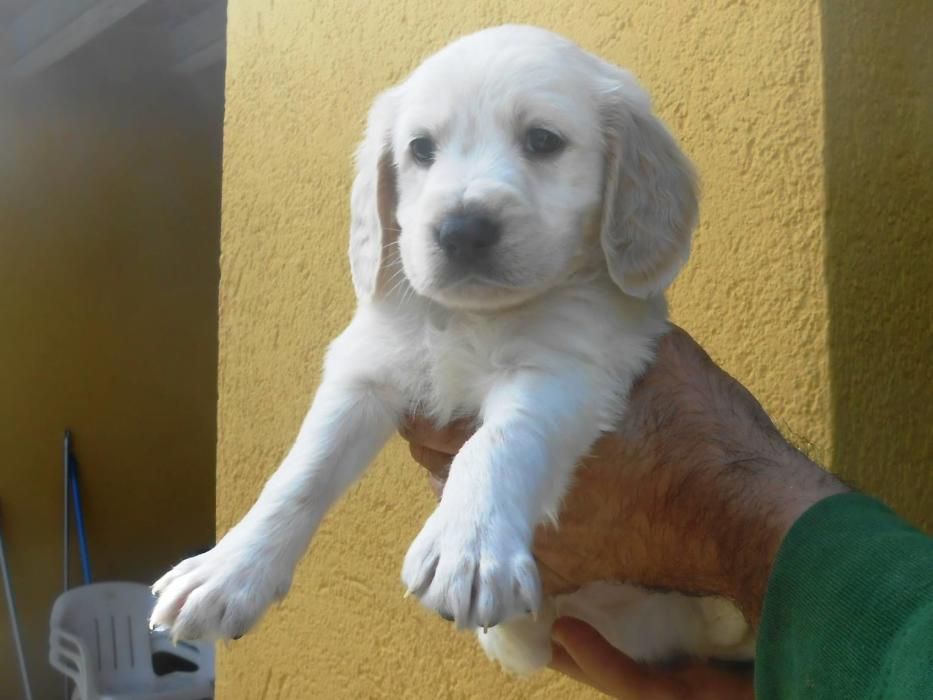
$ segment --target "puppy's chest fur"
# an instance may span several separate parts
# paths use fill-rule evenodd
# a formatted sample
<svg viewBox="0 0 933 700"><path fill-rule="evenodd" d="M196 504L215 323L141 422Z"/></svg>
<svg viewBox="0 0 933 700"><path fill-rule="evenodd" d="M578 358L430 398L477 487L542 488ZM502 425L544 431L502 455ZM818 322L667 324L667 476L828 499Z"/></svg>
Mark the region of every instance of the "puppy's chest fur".
<svg viewBox="0 0 933 700"><path fill-rule="evenodd" d="M375 341L384 347L383 360L375 378L384 380L398 390L408 409L428 416L441 426L460 416L482 416L483 402L493 387L521 371L555 375L570 373L587 375L600 390L594 402L608 407L599 413L604 431L612 428L616 418L608 408L620 394L624 394L650 360L656 338L666 330L666 306L662 298L643 301L622 295L610 280L590 280L566 284L521 307L490 313L461 312L445 309L426 300L409 301L404 311L390 302L365 312L381 328Z"/></svg>

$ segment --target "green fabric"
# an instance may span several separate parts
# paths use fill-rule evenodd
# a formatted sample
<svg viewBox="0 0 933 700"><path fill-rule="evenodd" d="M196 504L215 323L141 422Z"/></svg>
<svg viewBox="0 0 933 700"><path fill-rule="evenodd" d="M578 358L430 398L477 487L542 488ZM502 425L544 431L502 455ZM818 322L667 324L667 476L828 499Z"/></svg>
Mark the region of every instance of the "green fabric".
<svg viewBox="0 0 933 700"><path fill-rule="evenodd" d="M933 540L905 523L881 503L861 494L849 493L828 498L809 509L791 529L780 549L768 585L759 634L756 663L756 698L763 700L830 699L834 700L885 699L896 700L933 699Z"/></svg>

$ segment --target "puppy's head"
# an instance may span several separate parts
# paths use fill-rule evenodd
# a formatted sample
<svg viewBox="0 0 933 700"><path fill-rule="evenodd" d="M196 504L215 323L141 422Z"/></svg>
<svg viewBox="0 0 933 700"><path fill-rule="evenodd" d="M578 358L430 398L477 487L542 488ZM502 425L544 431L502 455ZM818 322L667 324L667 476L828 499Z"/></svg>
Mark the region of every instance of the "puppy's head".
<svg viewBox="0 0 933 700"><path fill-rule="evenodd" d="M390 292L394 276L385 269L388 258L400 259L406 279L417 292L448 307L494 309L521 303L556 285L581 266L605 263L614 281L629 295L645 297L664 292L686 260L697 215L697 194L692 168L664 126L652 115L648 97L629 74L589 54L557 35L533 27L503 26L461 38L424 62L405 82L379 96L371 110L366 137L357 154L358 173L353 187L350 255L356 294L366 300Z"/></svg>

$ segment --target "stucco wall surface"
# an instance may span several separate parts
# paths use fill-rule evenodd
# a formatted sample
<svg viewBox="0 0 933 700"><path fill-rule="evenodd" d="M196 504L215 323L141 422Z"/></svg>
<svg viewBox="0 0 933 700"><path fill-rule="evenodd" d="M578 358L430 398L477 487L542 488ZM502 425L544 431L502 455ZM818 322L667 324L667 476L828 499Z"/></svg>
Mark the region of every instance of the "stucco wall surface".
<svg viewBox="0 0 933 700"><path fill-rule="evenodd" d="M365 2L232 0L229 7L220 312L218 527L222 533L244 513L292 441L316 385L324 348L350 317L354 304L346 258L351 157L371 99L379 90L403 78L425 56L463 33L506 21L528 22L554 29L635 72L654 95L656 106L697 164L704 183L703 219L692 260L672 293L673 312L724 366L748 384L783 426L831 456L827 295L824 275L823 114L820 9L816 0L589 2ZM224 649L220 657L219 698L581 698L597 696L549 672L524 683L508 679L483 657L475 642L403 598L398 573L405 550L433 506L422 476L396 440L326 521L296 575L290 596L266 617L259 630Z"/></svg>

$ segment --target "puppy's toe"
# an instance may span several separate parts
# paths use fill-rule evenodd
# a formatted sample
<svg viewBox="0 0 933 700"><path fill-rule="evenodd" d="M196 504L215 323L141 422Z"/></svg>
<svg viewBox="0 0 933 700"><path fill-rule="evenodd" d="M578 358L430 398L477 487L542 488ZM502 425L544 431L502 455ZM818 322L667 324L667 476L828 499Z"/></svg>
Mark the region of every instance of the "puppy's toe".
<svg viewBox="0 0 933 700"><path fill-rule="evenodd" d="M253 627L270 604L284 595L290 584L290 572L276 566L276 558L270 557L268 562L262 561L265 555L252 550L250 555L235 550L229 551L221 547L199 557L193 563L185 562L160 580L156 586L159 596L150 618L150 626L166 628L174 640L217 639L229 639L241 636Z"/></svg>
<svg viewBox="0 0 933 700"><path fill-rule="evenodd" d="M429 520L407 553L402 577L409 591L417 596L424 605L455 621L459 628L490 628L504 621L539 609L541 593L537 569L524 540L503 523L500 527L484 518L479 522L462 521L458 514L438 509Z"/></svg>

